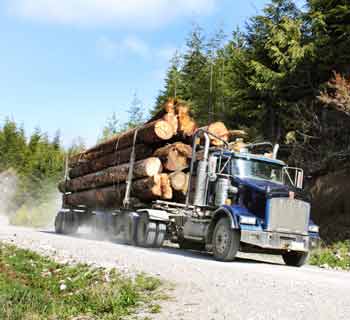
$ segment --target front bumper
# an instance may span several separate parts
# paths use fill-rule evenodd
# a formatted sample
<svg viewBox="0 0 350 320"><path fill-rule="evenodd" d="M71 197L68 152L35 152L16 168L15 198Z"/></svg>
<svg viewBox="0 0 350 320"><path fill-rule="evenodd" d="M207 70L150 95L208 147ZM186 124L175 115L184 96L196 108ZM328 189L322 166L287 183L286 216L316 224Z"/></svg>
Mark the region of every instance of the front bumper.
<svg viewBox="0 0 350 320"><path fill-rule="evenodd" d="M273 232L250 230L241 230L241 242L259 247L265 249L273 250L292 251L298 251L307 252L319 246L320 238L316 235L300 235L285 233Z"/></svg>

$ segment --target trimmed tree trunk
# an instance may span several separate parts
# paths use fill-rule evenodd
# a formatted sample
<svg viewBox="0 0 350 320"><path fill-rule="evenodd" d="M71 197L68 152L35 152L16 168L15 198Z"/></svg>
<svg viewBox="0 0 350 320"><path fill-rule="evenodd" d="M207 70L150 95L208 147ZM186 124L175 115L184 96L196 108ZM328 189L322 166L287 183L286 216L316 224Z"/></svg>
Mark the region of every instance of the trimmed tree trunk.
<svg viewBox="0 0 350 320"><path fill-rule="evenodd" d="M187 191L188 185L189 174L183 173L185 172L179 171L181 172L175 172L170 174L169 176L171 184L171 187L176 191L180 191L184 193L188 192Z"/></svg>
<svg viewBox="0 0 350 320"><path fill-rule="evenodd" d="M170 144L160 148L155 151L154 156L161 158L165 170L172 171L178 171L188 167L188 160L192 154L192 149L190 146L180 142L175 142L177 143Z"/></svg>
<svg viewBox="0 0 350 320"><path fill-rule="evenodd" d="M107 154L104 156L94 160L89 161L82 163L71 169L68 176L72 179L92 173L100 171L109 167L116 166L125 163L129 163L130 159L132 148L129 148L112 153ZM135 156L136 160L144 159L152 155L152 151L151 147L144 145L137 145L135 148Z"/></svg>
<svg viewBox="0 0 350 320"><path fill-rule="evenodd" d="M118 166L110 167L102 171L77 178L71 180L63 181L59 185L59 189L62 193L71 192L75 192L84 190L93 189L126 181L128 177L129 169L130 168L129 163ZM147 177L151 177L161 172L162 168L161 161L157 158L154 157L141 160L135 163L133 173L133 179L135 179Z"/></svg>
<svg viewBox="0 0 350 320"><path fill-rule="evenodd" d="M167 113L174 114L175 114L175 106L176 102L173 98L169 98L167 102L163 104L159 112L152 117L148 122L149 123L158 119L162 119Z"/></svg>
<svg viewBox="0 0 350 320"><path fill-rule="evenodd" d="M195 132L197 128L197 124L196 123L192 118L189 113L189 107L181 103L179 103L176 107L176 113L178 117L179 126L178 131L179 135L186 140L190 137L192 137Z"/></svg>
<svg viewBox="0 0 350 320"><path fill-rule="evenodd" d="M248 133L242 130L229 130L229 141L232 142L230 141L235 141L237 139L241 139L248 138Z"/></svg>
<svg viewBox="0 0 350 320"><path fill-rule="evenodd" d="M224 123L222 122L215 122L205 127L200 128L203 129L227 142L229 139L229 132ZM225 144L222 141L211 136L210 135L211 145L216 146L221 146Z"/></svg>
<svg viewBox="0 0 350 320"><path fill-rule="evenodd" d="M177 133L178 131L178 124L179 124L177 116L173 113L166 113L163 118L166 121L172 126L174 133Z"/></svg>
<svg viewBox="0 0 350 320"><path fill-rule="evenodd" d="M169 176L166 174L161 174L161 181L162 195L162 199L169 200L171 200L173 197L173 192L170 181Z"/></svg>
<svg viewBox="0 0 350 320"><path fill-rule="evenodd" d="M177 132L174 129L174 124L173 119L171 123L165 120L161 119L148 123L141 127L131 129L112 138L107 141L96 146L86 151L71 158L70 165L72 168L78 163L88 158L95 159L94 156L100 156L104 154L110 153L127 148L133 145L134 137L136 130L138 130L136 143L141 144L146 144L151 145L158 142L170 140Z"/></svg>
<svg viewBox="0 0 350 320"><path fill-rule="evenodd" d="M75 207L82 205L92 209L99 209L103 210L110 209L115 209L121 206L124 199L126 188L126 184L120 184L118 185L112 186L69 194L64 194L64 204L70 206ZM162 197L161 179L160 175L156 175L152 177L133 181L131 195L141 200L148 202Z"/></svg>

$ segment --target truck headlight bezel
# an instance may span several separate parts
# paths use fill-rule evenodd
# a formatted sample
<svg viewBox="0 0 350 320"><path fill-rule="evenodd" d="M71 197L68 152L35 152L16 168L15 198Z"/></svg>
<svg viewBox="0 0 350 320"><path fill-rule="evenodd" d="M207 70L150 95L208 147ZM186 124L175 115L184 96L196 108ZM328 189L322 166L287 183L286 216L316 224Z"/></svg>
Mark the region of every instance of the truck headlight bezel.
<svg viewBox="0 0 350 320"><path fill-rule="evenodd" d="M257 219L255 217L247 216L240 216L240 222L241 224L252 225L256 225L256 223Z"/></svg>

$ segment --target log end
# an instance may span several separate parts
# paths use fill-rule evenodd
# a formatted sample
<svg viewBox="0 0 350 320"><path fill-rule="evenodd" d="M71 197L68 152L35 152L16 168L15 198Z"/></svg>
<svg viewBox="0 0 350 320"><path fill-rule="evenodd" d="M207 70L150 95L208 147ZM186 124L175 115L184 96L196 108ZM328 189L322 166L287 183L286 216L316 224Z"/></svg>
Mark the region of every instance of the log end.
<svg viewBox="0 0 350 320"><path fill-rule="evenodd" d="M174 135L174 130L171 124L167 121L163 120L159 120L155 125L154 130L155 133L158 138L162 140L170 140Z"/></svg>

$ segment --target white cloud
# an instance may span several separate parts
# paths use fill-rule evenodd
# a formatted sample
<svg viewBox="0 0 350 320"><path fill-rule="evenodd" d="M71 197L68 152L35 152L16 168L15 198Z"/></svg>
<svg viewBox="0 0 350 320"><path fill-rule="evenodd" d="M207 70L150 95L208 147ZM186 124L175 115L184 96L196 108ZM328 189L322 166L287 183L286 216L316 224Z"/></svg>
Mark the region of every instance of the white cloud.
<svg viewBox="0 0 350 320"><path fill-rule="evenodd" d="M198 15L205 15L211 13L214 8L217 0L6 0L11 14L22 17L40 21L63 24L85 26L95 26L110 25L118 27L143 28L153 28L171 22L180 17Z"/></svg>
<svg viewBox="0 0 350 320"><path fill-rule="evenodd" d="M121 39L113 38L106 36L101 36L97 41L96 45L98 53L107 60L120 59L128 58L131 54L136 57L154 61L159 64L165 63L167 64L174 55L177 50L177 48L169 45L153 46L149 44L140 38L134 35L128 35Z"/></svg>
<svg viewBox="0 0 350 320"><path fill-rule="evenodd" d="M108 60L112 60L116 58L121 59L132 55L143 58L147 58L151 57L152 53L149 45L141 39L135 36L127 36L124 38L119 40L111 38L107 36L101 36L97 41L97 45L96 43L98 53Z"/></svg>

